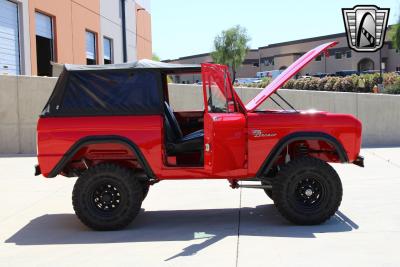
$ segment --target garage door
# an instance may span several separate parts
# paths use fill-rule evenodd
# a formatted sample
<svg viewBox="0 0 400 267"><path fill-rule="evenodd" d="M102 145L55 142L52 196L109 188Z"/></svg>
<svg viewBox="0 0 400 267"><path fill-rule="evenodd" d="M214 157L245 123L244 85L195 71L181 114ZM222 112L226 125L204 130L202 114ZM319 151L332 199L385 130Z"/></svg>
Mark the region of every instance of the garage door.
<svg viewBox="0 0 400 267"><path fill-rule="evenodd" d="M20 74L19 51L19 43L18 8L17 4L7 0L0 0L0 66L0 74Z"/></svg>

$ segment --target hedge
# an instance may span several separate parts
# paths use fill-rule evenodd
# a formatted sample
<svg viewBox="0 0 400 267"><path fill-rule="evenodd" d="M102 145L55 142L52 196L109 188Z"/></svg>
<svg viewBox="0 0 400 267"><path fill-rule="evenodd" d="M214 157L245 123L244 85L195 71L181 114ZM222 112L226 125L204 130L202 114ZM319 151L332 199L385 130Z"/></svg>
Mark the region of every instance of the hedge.
<svg viewBox="0 0 400 267"><path fill-rule="evenodd" d="M370 74L354 75L344 77L327 77L321 78L311 77L295 79L292 79L285 83L284 88L291 89L306 90L329 91L354 92L365 93L373 93L373 87L378 84L379 78L380 77L379 73ZM385 90L381 93L394 94L400 94L400 75L396 73L383 73L384 85ZM263 88L267 86L272 80L271 78L263 78L262 82L244 85L237 84L236 86Z"/></svg>

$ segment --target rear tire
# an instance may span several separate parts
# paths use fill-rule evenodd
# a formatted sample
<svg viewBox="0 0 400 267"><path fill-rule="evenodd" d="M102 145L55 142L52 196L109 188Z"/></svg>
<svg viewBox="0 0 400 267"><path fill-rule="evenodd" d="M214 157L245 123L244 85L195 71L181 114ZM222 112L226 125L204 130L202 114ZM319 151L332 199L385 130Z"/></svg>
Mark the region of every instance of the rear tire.
<svg viewBox="0 0 400 267"><path fill-rule="evenodd" d="M342 185L339 177L335 170L327 163L315 158L307 157L293 160L283 167L274 180L272 195L276 206L279 212L287 219L295 224L304 225L311 225L320 224L324 222L334 215L340 205L342 198Z"/></svg>
<svg viewBox="0 0 400 267"><path fill-rule="evenodd" d="M73 207L78 218L88 227L95 230L117 230L126 227L136 217L140 210L143 198L143 188L140 182L134 177L133 172L126 168L113 164L100 164L90 168L79 177L75 184L72 195Z"/></svg>

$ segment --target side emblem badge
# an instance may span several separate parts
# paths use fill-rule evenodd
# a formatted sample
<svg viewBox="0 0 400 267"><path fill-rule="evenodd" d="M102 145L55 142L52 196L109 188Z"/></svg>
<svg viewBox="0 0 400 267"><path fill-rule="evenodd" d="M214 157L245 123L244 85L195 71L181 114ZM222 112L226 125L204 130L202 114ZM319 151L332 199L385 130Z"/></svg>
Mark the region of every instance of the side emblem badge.
<svg viewBox="0 0 400 267"><path fill-rule="evenodd" d="M266 133L261 130L257 129L252 131L253 136L257 138L262 137L274 137L278 134L276 133Z"/></svg>

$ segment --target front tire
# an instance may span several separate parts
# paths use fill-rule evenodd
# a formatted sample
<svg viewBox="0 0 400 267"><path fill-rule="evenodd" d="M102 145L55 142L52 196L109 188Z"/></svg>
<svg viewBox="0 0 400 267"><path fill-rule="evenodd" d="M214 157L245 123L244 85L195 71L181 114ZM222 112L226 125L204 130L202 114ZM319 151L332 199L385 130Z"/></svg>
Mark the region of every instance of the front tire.
<svg viewBox="0 0 400 267"><path fill-rule="evenodd" d="M148 183L144 182L142 182L143 199L144 202L144 200L147 196L149 192L150 186Z"/></svg>
<svg viewBox="0 0 400 267"><path fill-rule="evenodd" d="M290 162L281 169L274 181L272 195L276 206L279 212L287 219L295 224L304 225L311 225L320 224L324 222L334 215L340 205L342 198L342 185L339 177L335 170L327 163L315 158L307 157L297 159Z"/></svg>
<svg viewBox="0 0 400 267"><path fill-rule="evenodd" d="M140 182L134 177L133 172L126 168L113 164L100 164L89 168L79 177L75 184L72 195L73 207L78 218L88 227L95 230L117 230L126 227L136 217L140 210L143 198L143 188Z"/></svg>

